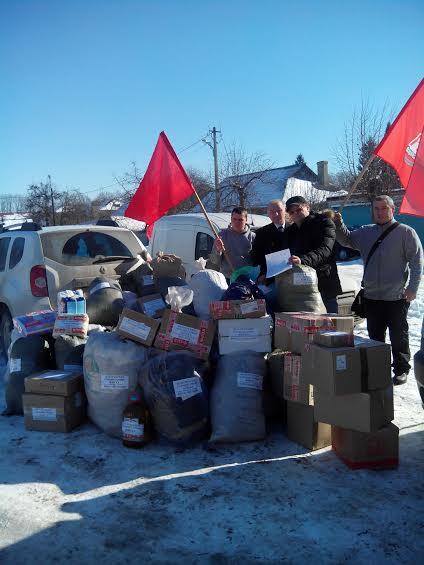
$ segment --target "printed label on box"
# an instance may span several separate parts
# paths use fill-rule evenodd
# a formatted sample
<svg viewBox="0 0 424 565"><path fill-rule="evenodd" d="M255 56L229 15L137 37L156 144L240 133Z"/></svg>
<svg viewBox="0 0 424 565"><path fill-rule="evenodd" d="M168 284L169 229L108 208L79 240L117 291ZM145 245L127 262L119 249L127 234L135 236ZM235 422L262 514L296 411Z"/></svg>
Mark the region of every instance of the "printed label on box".
<svg viewBox="0 0 424 565"><path fill-rule="evenodd" d="M307 285L309 286L315 284L317 279L315 273L307 273L303 272L297 273L298 272L294 273L293 274L293 284L296 286L300 286Z"/></svg>
<svg viewBox="0 0 424 565"><path fill-rule="evenodd" d="M133 418L124 418L122 424L122 434L125 439L135 439L141 438L144 434L144 424L140 424L138 419Z"/></svg>
<svg viewBox="0 0 424 565"><path fill-rule="evenodd" d="M258 305L256 301L252 301L245 304L240 304L240 310L242 314L245 314L258 311Z"/></svg>
<svg viewBox="0 0 424 565"><path fill-rule="evenodd" d="M105 288L110 288L111 286L109 282L101 282L97 284L90 290L89 295L90 293L90 295L97 291L102 289Z"/></svg>
<svg viewBox="0 0 424 565"><path fill-rule="evenodd" d="M32 418L35 422L35 420L40 421L56 421L57 419L57 412L55 408L44 408L32 407Z"/></svg>
<svg viewBox="0 0 424 565"><path fill-rule="evenodd" d="M199 377L195 376L189 378L181 379L177 381L173 381L174 390L176 398L180 397L183 401L196 395L202 392L201 383Z"/></svg>
<svg viewBox="0 0 424 565"><path fill-rule="evenodd" d="M21 358L11 358L9 362L9 373L18 372L22 371L21 370Z"/></svg>
<svg viewBox="0 0 424 565"><path fill-rule="evenodd" d="M344 355L337 355L336 358L336 371L341 371L346 370L347 366L347 364L346 355L342 354Z"/></svg>
<svg viewBox="0 0 424 565"><path fill-rule="evenodd" d="M237 386L244 388L250 388L258 390L262 390L263 384L263 376L251 373L241 372L237 372Z"/></svg>
<svg viewBox="0 0 424 565"><path fill-rule="evenodd" d="M149 286L154 284L154 282L153 275L144 275L142 278L144 287L145 286Z"/></svg>
<svg viewBox="0 0 424 565"><path fill-rule="evenodd" d="M200 329L193 328L176 323L174 323L171 333L171 337L178 338L193 344L197 344L199 339Z"/></svg>
<svg viewBox="0 0 424 565"><path fill-rule="evenodd" d="M124 317L121 322L119 328L120 329L130 334L138 337L146 341L148 337L152 328L151 328L145 324L126 317Z"/></svg>
<svg viewBox="0 0 424 565"><path fill-rule="evenodd" d="M101 375L101 389L106 390L117 390L122 389L120 390L128 389L129 383L129 376L113 375Z"/></svg>
<svg viewBox="0 0 424 565"><path fill-rule="evenodd" d="M154 315L157 311L162 309L166 307L162 299L155 299L153 300L144 302L143 305L144 310L146 314L150 316Z"/></svg>
<svg viewBox="0 0 424 565"><path fill-rule="evenodd" d="M257 329L255 328L231 328L230 339L246 341L252 340L257 338L259 334Z"/></svg>

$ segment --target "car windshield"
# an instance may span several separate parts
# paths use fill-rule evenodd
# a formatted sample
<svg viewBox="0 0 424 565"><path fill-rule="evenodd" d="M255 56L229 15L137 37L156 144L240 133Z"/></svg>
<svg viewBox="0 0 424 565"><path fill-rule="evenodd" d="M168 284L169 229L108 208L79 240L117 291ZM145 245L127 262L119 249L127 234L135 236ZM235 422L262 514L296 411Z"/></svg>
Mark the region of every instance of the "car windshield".
<svg viewBox="0 0 424 565"><path fill-rule="evenodd" d="M55 232L45 233L41 235L44 254L47 258L65 265L78 266L89 265L102 262L102 260L107 259L119 261L134 257L134 255L126 245L116 237L99 231L87 231L81 232Z"/></svg>

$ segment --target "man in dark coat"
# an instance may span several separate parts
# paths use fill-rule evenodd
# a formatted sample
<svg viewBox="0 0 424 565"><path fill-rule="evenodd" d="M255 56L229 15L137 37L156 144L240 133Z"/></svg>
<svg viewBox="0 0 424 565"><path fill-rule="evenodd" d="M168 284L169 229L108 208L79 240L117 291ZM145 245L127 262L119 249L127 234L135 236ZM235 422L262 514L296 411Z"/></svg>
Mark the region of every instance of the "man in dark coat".
<svg viewBox="0 0 424 565"><path fill-rule="evenodd" d="M300 264L314 268L317 272L318 286L325 305L328 312L338 312L336 296L342 292L334 252L335 234L336 230L334 222L325 215L311 212L307 200L301 196L295 196L287 200L286 205L287 212L293 222L287 230L288 242L291 254L289 262L296 265Z"/></svg>
<svg viewBox="0 0 424 565"><path fill-rule="evenodd" d="M265 277L267 268L265 255L288 248L288 243L285 222L285 206L283 200L273 200L269 202L267 213L272 222L258 229L252 247L250 255L252 260L253 265L260 265L260 272L258 282L265 282Z"/></svg>

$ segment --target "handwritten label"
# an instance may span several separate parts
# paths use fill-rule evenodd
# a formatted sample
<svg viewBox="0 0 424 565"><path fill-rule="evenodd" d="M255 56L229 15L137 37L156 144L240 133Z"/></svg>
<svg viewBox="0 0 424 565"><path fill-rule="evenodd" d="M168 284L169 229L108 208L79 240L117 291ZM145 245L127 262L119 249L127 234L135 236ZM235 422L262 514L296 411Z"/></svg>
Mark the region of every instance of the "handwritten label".
<svg viewBox="0 0 424 565"><path fill-rule="evenodd" d="M155 299L153 300L144 302L143 304L144 310L147 315L153 317L151 316L155 315L158 310L161 310L165 308L165 304L162 299Z"/></svg>
<svg viewBox="0 0 424 565"><path fill-rule="evenodd" d="M173 385L176 398L180 397L183 401L196 395L201 393L202 391L200 379L198 376L182 379L177 381L173 381Z"/></svg>
<svg viewBox="0 0 424 565"><path fill-rule="evenodd" d="M145 286L150 286L154 284L154 282L153 275L144 275L142 278L144 287Z"/></svg>
<svg viewBox="0 0 424 565"><path fill-rule="evenodd" d="M57 419L57 412L55 408L40 408L32 407L32 418L33 420L42 421L56 421Z"/></svg>
<svg viewBox="0 0 424 565"><path fill-rule="evenodd" d="M251 301L253 302L244 303L240 304L240 310L242 314L245 314L254 312L258 311L258 305L256 301Z"/></svg>
<svg viewBox="0 0 424 565"><path fill-rule="evenodd" d="M132 418L124 418L122 424L122 434L124 439L128 440L135 439L139 439L143 438L144 434L144 424L140 423L138 419Z"/></svg>
<svg viewBox="0 0 424 565"><path fill-rule="evenodd" d="M97 284L92 288L91 289L89 293L90 295L104 288L110 288L111 286L109 282L102 282Z"/></svg>
<svg viewBox="0 0 424 565"><path fill-rule="evenodd" d="M239 372L237 374L237 386L243 388L249 388L257 390L262 390L263 386L263 376L251 373Z"/></svg>
<svg viewBox="0 0 424 565"><path fill-rule="evenodd" d="M22 371L21 370L21 358L11 358L9 364L9 373L18 372Z"/></svg>
<svg viewBox="0 0 424 565"><path fill-rule="evenodd" d="M346 370L347 366L346 355L342 354L344 355L336 355L336 371L341 371Z"/></svg>
<svg viewBox="0 0 424 565"><path fill-rule="evenodd" d="M258 337L259 334L257 329L255 328L231 328L230 336L229 337L234 340L249 341Z"/></svg>
<svg viewBox="0 0 424 565"><path fill-rule="evenodd" d="M101 389L106 390L123 390L128 389L129 383L129 377L120 375L101 375Z"/></svg>
<svg viewBox="0 0 424 565"><path fill-rule="evenodd" d="M303 285L310 286L316 283L317 279L316 278L316 274L313 272L308 273L304 272L297 272L293 273L293 284L296 286L305 286Z"/></svg>
<svg viewBox="0 0 424 565"><path fill-rule="evenodd" d="M171 333L171 337L179 338L193 344L197 344L199 339L200 331L199 329L193 328L176 323L173 326Z"/></svg>
<svg viewBox="0 0 424 565"><path fill-rule="evenodd" d="M151 328L142 322L137 321L126 317L124 317L121 322L119 328L123 331L140 338L146 341L148 337L152 328Z"/></svg>

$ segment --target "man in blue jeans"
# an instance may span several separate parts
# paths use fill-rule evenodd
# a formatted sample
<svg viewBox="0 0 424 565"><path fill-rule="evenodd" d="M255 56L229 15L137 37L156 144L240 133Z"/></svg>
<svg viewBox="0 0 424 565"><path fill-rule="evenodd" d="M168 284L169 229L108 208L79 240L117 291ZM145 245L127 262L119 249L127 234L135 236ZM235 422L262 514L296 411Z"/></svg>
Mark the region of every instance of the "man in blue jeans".
<svg viewBox="0 0 424 565"><path fill-rule="evenodd" d="M393 357L394 385L405 384L410 368L410 354L407 315L410 303L415 299L420 281L423 267L423 249L417 233L410 227L400 223L384 239L373 254L364 273L364 301L368 333L371 339L384 342L387 328L389 332ZM335 214L336 234L337 241L344 246L359 250L365 263L371 248L380 235L395 222L394 217L395 206L391 197L382 195L375 198L372 205L375 224L363 226L357 230L349 231L339 213Z"/></svg>

